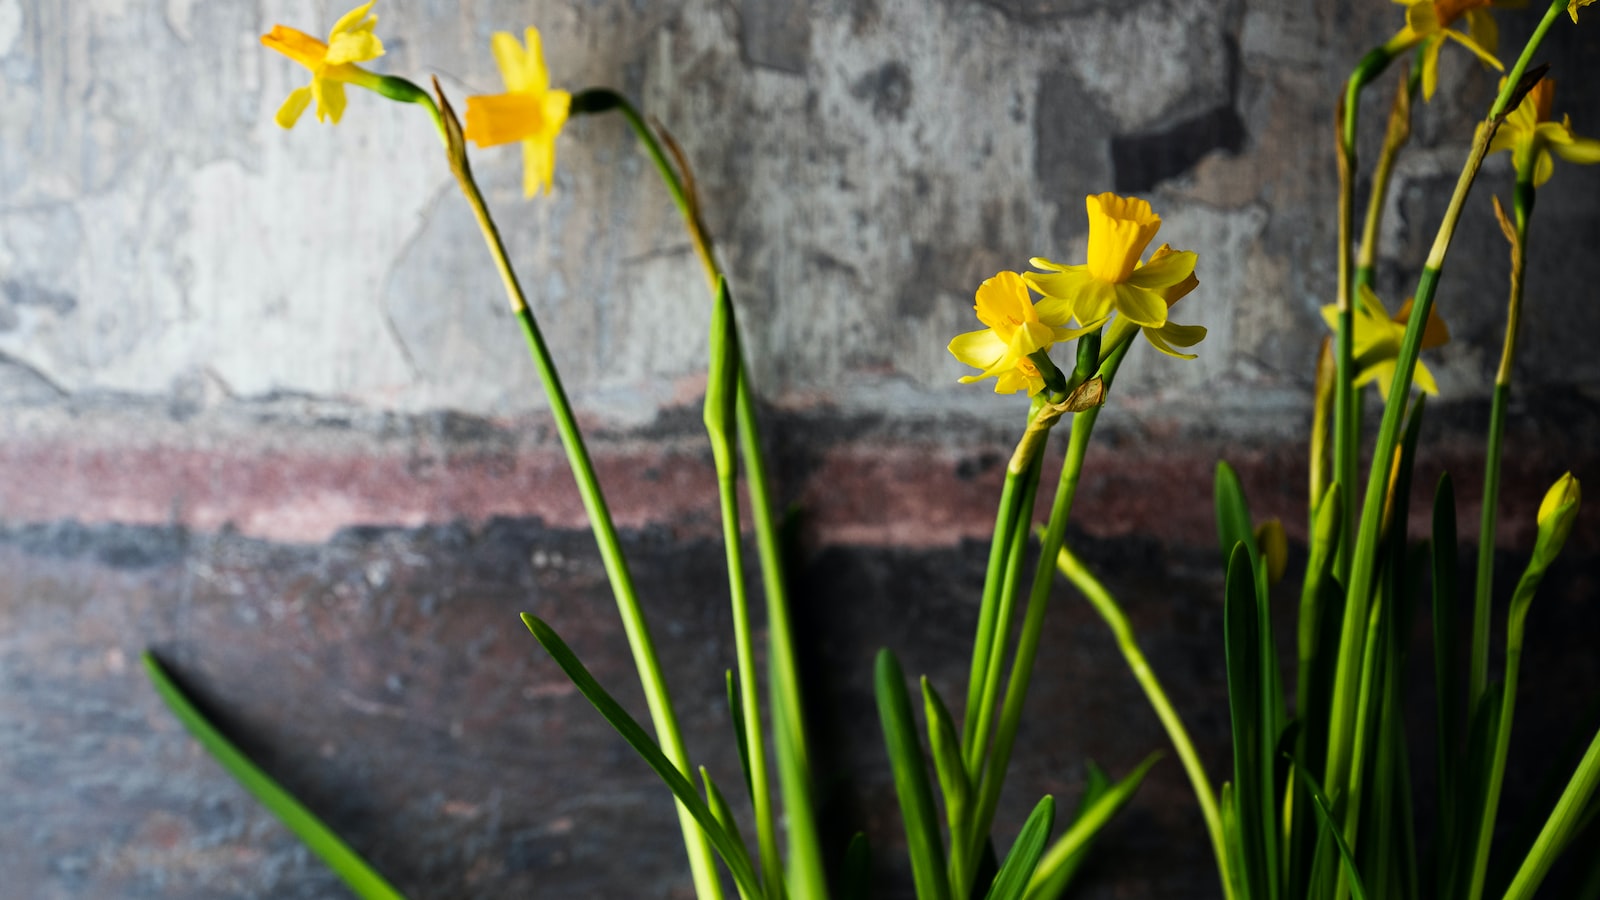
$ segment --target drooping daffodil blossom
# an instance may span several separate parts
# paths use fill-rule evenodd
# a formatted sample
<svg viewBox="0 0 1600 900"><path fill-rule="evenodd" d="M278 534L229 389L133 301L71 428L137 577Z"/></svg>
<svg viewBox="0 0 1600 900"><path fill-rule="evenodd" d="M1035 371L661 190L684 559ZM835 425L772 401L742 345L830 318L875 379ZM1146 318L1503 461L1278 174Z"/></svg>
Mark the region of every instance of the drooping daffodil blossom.
<svg viewBox="0 0 1600 900"><path fill-rule="evenodd" d="M1042 295L1038 311L1043 320L1065 322L1073 317L1083 324L1106 319L1114 311L1131 324L1157 330L1166 324L1169 303L1164 292L1192 278L1197 256L1191 251L1168 252L1141 265L1142 254L1159 229L1162 221L1145 200L1108 193L1086 197L1089 233L1086 264L1067 266L1042 258L1031 259L1031 265L1048 271L1023 275L1027 285Z"/></svg>
<svg viewBox="0 0 1600 900"><path fill-rule="evenodd" d="M1182 359L1195 359L1197 354L1180 352L1177 348L1187 348L1195 346L1207 335L1205 326L1181 325L1169 320L1158 328L1137 325L1125 317L1118 317L1109 325L1103 344L1102 357L1107 356L1126 339L1134 329L1138 329L1155 348L1165 354ZM1159 290L1170 311L1171 306L1195 289L1199 282L1192 270L1188 277L1176 284ZM1152 252L1150 262L1154 264L1175 253L1167 243Z"/></svg>
<svg viewBox="0 0 1600 900"><path fill-rule="evenodd" d="M1551 119L1555 86L1553 79L1545 78L1535 84L1515 110L1510 113L1495 134L1489 152L1510 150L1519 181L1531 176L1534 187L1544 184L1553 174L1552 152L1568 162L1586 164L1600 163L1600 141L1574 135L1568 116L1558 123Z"/></svg>
<svg viewBox="0 0 1600 900"><path fill-rule="evenodd" d="M376 0L371 0L340 17L334 26L326 43L301 31L278 24L260 40L264 45L288 57L312 72L311 84L293 90L274 116L276 123L285 129L292 128L306 108L314 99L318 121L339 122L346 105L344 85L348 83L376 90L381 78L355 64L383 56L384 47L373 31L377 18L369 13Z"/></svg>
<svg viewBox="0 0 1600 900"><path fill-rule="evenodd" d="M1361 285L1359 292L1361 301L1354 312L1353 357L1358 373L1353 383L1357 388L1375 380L1382 396L1386 402L1396 368L1399 349L1412 311L1412 300L1408 300L1392 318L1369 285ZM1422 336L1421 349L1435 348L1449 342L1449 331L1435 308L1431 308ZM1438 395L1438 387L1433 375L1419 359L1414 374L1414 385L1427 394ZM1338 311L1335 304L1322 307L1323 318L1330 328L1338 332Z"/></svg>
<svg viewBox="0 0 1600 900"><path fill-rule="evenodd" d="M500 32L493 34L492 49L508 92L502 94L469 96L466 101L465 138L484 148L521 140L524 152L524 194L530 198L543 188L547 193L553 182L555 162L555 142L569 114L571 96L567 91L550 89L539 30L531 27L526 30L526 50L510 33Z"/></svg>
<svg viewBox="0 0 1600 900"><path fill-rule="evenodd" d="M1393 56L1422 44L1421 80L1424 99L1430 101L1437 89L1439 54L1446 40L1453 40L1470 50L1487 65L1497 70L1503 70L1503 66L1494 55L1498 44L1498 27L1487 9L1492 6L1508 6L1514 3L1492 0L1394 0L1405 7L1406 25L1384 46ZM1464 21L1465 31L1454 27L1458 21Z"/></svg>
<svg viewBox="0 0 1600 900"><path fill-rule="evenodd" d="M1104 323L1104 317L1083 328L1065 328L1065 315L1047 321L1036 306L1021 275L1010 271L1002 271L981 284L976 293L974 310L986 329L957 335L949 344L949 351L962 363L983 370L980 374L961 377L961 383L973 383L992 377L996 378L995 393L1012 393L1026 389L1031 397L1045 387L1045 379L1030 356L1049 349L1055 342L1074 339L1099 328Z"/></svg>

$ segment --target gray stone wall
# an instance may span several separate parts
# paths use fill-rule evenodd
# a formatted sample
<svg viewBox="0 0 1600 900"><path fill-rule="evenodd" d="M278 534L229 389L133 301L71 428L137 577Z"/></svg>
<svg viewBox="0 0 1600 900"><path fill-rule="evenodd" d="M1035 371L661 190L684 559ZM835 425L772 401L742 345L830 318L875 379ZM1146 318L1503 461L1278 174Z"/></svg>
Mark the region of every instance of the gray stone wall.
<svg viewBox="0 0 1600 900"><path fill-rule="evenodd" d="M257 42L275 21L324 33L343 4L0 0L0 744L0 807L33 823L0 831L0 855L29 896L325 896L334 883L188 743L139 679L137 652L159 646L251 748L416 895L641 896L682 895L687 883L663 794L516 631L516 610L565 610L590 662L626 694L632 677L542 395L477 233L423 114L354 90L343 124L278 130L271 114L305 73ZM972 324L972 294L981 279L1038 255L1077 262L1086 242L1083 195L1109 189L1147 197L1165 219L1160 239L1200 252L1200 285L1176 317L1211 329L1193 363L1137 348L1118 382L1084 481L1077 537L1123 578L1149 642L1165 651L1214 773L1224 771L1226 739L1208 478L1217 456L1237 461L1257 508L1301 529L1311 367L1334 282L1333 103L1353 61L1400 26L1400 8L1383 0L792 0L383 3L381 72L440 79L452 98L500 89L488 35L540 26L555 85L619 88L672 131L690 158L735 293L781 491L805 512L801 572L823 730L840 748L825 794L832 837L865 826L882 845L883 884L907 884L865 679L872 648L894 643L912 670L959 677L999 470L1025 403L954 381L965 372L944 346ZM710 303L676 210L621 120L574 120L561 138L554 192L525 202L516 149L477 152L473 160L585 422L611 499L644 571L694 748L729 772L718 672L731 658L716 566L714 489L699 419ZM1592 481L1598 459L1600 170L1561 165L1539 200L1503 501L1502 553L1524 549L1542 488L1568 467ZM1455 340L1427 358L1439 379L1419 485L1446 465L1458 478L1464 535L1476 515L1486 392L1498 356L1509 262L1487 200L1511 187L1505 158L1491 160L1470 202L1438 300ZM1086 756L1123 771L1162 739L1130 685L1092 615L1064 602L1002 829L1015 827L1038 791L1076 792ZM1495 76L1452 46L1396 176L1381 237L1378 287L1393 309L1413 284ZM1210 896L1215 889L1180 773L1163 765L1093 878L1090 896ZM1551 590L1549 685L1593 684L1595 526L1579 524L1571 578ZM1597 22L1559 22L1543 51L1578 132L1600 136ZM1560 703L1528 715L1534 750L1566 737ZM1364 102L1364 156L1372 159L1393 73ZM576 797L535 772L618 780L614 791ZM1519 48L1535 17L1526 10L1500 16L1503 48ZM621 873L603 855L621 841L637 853Z"/></svg>

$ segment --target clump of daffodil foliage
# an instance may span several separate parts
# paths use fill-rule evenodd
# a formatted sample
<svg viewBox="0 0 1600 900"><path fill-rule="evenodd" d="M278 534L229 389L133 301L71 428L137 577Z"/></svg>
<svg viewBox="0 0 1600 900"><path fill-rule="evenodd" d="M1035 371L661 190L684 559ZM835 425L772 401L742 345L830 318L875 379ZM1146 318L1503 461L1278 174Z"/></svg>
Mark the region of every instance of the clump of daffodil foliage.
<svg viewBox="0 0 1600 900"><path fill-rule="evenodd" d="M1488 154L1509 150L1515 175L1511 215L1492 204L1510 246L1513 276L1501 362L1494 389L1479 547L1493 549L1503 422L1517 340L1535 191L1553 176L1553 156L1576 164L1600 161L1600 145L1553 118L1553 82L1527 64L1554 20L1591 0L1552 2L1487 111L1415 292L1392 316L1373 288L1375 239L1394 160L1408 140L1412 98L1436 93L1440 52L1452 41L1501 71L1492 0L1403 0L1404 26L1360 61L1346 84L1336 156L1341 172L1338 279L1322 317L1330 330L1314 368L1307 562L1301 590L1294 685L1285 687L1272 634L1271 591L1284 578L1289 549L1280 522L1253 523L1239 482L1225 462L1217 468L1216 513L1226 568L1224 660L1233 738L1233 771L1218 791L1121 608L1087 563L1066 545L1066 530L1093 431L1120 366L1140 336L1162 355L1191 361L1207 329L1173 321L1173 306L1198 288L1196 252L1151 245L1163 222L1147 200L1105 192L1085 198L1090 235L1082 264L1031 258L1032 271L1002 270L976 287L974 310L983 327L951 339L949 351L999 394L1027 393L1029 405L1001 487L960 720L931 681L921 678L921 727L896 655L878 655L874 686L918 898L1044 900L1065 892L1104 823L1128 802L1157 757L1153 753L1115 782L1093 766L1074 818L1057 829L1054 797L1042 797L1003 857L992 835L1057 573L1062 574L1105 620L1173 744L1199 804L1226 898L1428 897L1479 900L1486 891L1530 600L1572 529L1582 492L1570 472L1556 481L1538 508L1535 550L1510 600L1502 686L1488 682L1492 552L1479 553L1467 679L1454 672L1455 505L1448 476L1438 483L1429 558L1407 547L1407 507L1423 399L1440 387L1418 354L1450 339L1433 298L1468 190ZM677 144L616 91L552 89L539 31L494 33L489 46L506 92L466 97L464 128L435 79L431 95L412 81L361 67L384 56L371 1L338 18L326 41L279 24L260 40L312 73L274 116L286 130L314 103L317 120L337 124L347 110L347 85L426 109L520 323L586 509L648 705L649 729L631 717L545 621L524 613L521 621L582 693L663 780L675 804L696 896L721 900L726 875L744 900L869 895L866 840L859 834L830 867L818 831L811 764L778 532L731 287L704 228L692 174ZM555 182L556 144L571 118L614 111L625 118L658 168L706 271L711 323L704 417L723 517L735 651L725 680L742 770L716 777L744 788L756 841L747 845L729 799L706 768L693 766L618 536L556 367L469 163L468 149L522 143L525 196L549 193ZM1418 860L1409 750L1400 720L1406 632L1400 610L1419 609L1417 566L1431 569L1437 682L1438 853L1431 868ZM152 655L146 669L163 697L208 750L365 898L402 896L351 848L241 753L193 705ZM1493 889L1517 900L1531 895L1584 820L1600 780L1598 734L1533 843ZM1414 63L1397 88L1359 244L1353 229L1359 94L1407 53ZM736 485L743 469L768 621L765 707L759 689ZM1361 388L1374 383L1384 412L1364 490L1357 482ZM1050 438L1060 424L1069 432L1053 501L1040 526L1033 510ZM1037 565L1026 567L1037 531Z"/></svg>

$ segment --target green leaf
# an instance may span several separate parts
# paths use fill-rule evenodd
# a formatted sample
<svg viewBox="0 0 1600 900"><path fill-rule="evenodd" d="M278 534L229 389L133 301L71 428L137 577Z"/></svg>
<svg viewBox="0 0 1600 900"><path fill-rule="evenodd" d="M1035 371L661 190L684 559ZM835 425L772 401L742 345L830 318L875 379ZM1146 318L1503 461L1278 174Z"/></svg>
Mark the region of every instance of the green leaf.
<svg viewBox="0 0 1600 900"><path fill-rule="evenodd" d="M703 410L703 421L709 434L717 472L721 474L733 471L737 464L734 454L734 430L729 426L734 420L739 364L739 345L734 311L726 280L718 274L715 302L709 335L710 355L707 386Z"/></svg>
<svg viewBox="0 0 1600 900"><path fill-rule="evenodd" d="M716 820L741 847L748 857L748 851L743 837L731 808L704 766L699 766L698 770L705 788L707 802Z"/></svg>
<svg viewBox="0 0 1600 900"><path fill-rule="evenodd" d="M1269 833L1276 829L1272 760L1266 757L1277 736L1264 729L1267 700L1261 679L1262 635L1259 628L1257 581L1248 548L1242 541L1235 544L1227 571L1224 616L1226 663L1234 749L1235 795L1237 802L1239 844L1244 867L1240 877L1250 898L1274 897L1274 859L1269 848ZM1222 491L1219 485L1219 511Z"/></svg>
<svg viewBox="0 0 1600 900"><path fill-rule="evenodd" d="M1438 884L1444 884L1449 861L1458 858L1458 797L1461 684L1453 656L1458 633L1458 549L1456 511L1452 479L1446 473L1441 475L1436 488L1432 520L1431 559L1434 663L1436 688L1438 803Z"/></svg>
<svg viewBox="0 0 1600 900"><path fill-rule="evenodd" d="M875 692L888 756L904 821L918 900L948 900L949 894L944 853L940 841L931 792L901 668L893 653L886 648L879 651L875 668Z"/></svg>
<svg viewBox="0 0 1600 900"><path fill-rule="evenodd" d="M1367 895L1349 847L1344 840L1333 818L1328 801L1314 778L1301 767L1297 768L1308 789L1323 829L1330 836L1338 850L1349 880L1350 892L1353 900L1365 900Z"/></svg>
<svg viewBox="0 0 1600 900"><path fill-rule="evenodd" d="M947 816L952 835L962 833L965 819L964 813L970 798L971 786L963 762L951 714L928 678L924 676L921 680L925 716L936 768L947 811Z"/></svg>
<svg viewBox="0 0 1600 900"><path fill-rule="evenodd" d="M1241 543L1247 548L1252 567L1258 562L1259 555L1254 536L1254 527L1239 479L1232 467L1224 461L1219 461L1215 472L1214 495L1218 533L1225 561L1230 561L1235 546Z"/></svg>
<svg viewBox="0 0 1600 900"><path fill-rule="evenodd" d="M1028 885L1027 900L1053 900L1065 891L1076 872L1086 860L1093 843L1106 823L1129 802L1150 769L1162 757L1159 751L1146 757L1134 771L1113 786L1102 771L1091 763L1089 779L1072 822L1068 829L1049 849L1040 860Z"/></svg>
<svg viewBox="0 0 1600 900"><path fill-rule="evenodd" d="M584 696L657 774L696 821L731 873L741 893L749 897L762 897L761 888L753 867L741 844L725 830L682 772L668 760L654 740L598 682L564 642L549 625L531 614L523 613L521 617L527 627Z"/></svg>
<svg viewBox="0 0 1600 900"><path fill-rule="evenodd" d="M847 847L842 870L842 900L868 900L871 896L871 857L869 844L864 833L857 832L852 838Z"/></svg>
<svg viewBox="0 0 1600 900"><path fill-rule="evenodd" d="M744 782L748 796L753 796L752 780L745 719L733 670L725 669L726 698L730 712L731 722L739 754Z"/></svg>
<svg viewBox="0 0 1600 900"><path fill-rule="evenodd" d="M1055 804L1052 795L1045 795L1031 813L1003 862L986 896L990 900L1021 900L1043 852L1053 824Z"/></svg>
<svg viewBox="0 0 1600 900"><path fill-rule="evenodd" d="M141 655L145 671L157 692L175 716L193 736L234 779L286 825L307 847L315 853L361 898L403 898L401 894L340 838L292 795L256 765L207 719L151 652L147 651Z"/></svg>

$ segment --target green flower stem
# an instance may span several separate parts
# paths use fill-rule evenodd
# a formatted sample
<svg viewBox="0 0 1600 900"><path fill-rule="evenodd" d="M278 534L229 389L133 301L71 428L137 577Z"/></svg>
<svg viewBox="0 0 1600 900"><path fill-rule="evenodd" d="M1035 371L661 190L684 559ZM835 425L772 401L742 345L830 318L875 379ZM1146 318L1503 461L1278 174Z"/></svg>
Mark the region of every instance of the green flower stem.
<svg viewBox="0 0 1600 900"><path fill-rule="evenodd" d="M439 108L445 128L451 167L474 214L503 283L512 310L521 327L542 384L611 585L659 743L666 757L687 778L692 771L658 658L607 504L550 351L530 310L484 198L470 170L457 119L440 92ZM710 845L687 808L675 800L698 897L704 900L721 900L722 891Z"/></svg>
<svg viewBox="0 0 1600 900"><path fill-rule="evenodd" d="M1524 172L1519 169L1514 194L1514 215L1510 294L1502 355L1495 379L1487 444L1475 590L1475 597L1468 688L1469 708L1474 708L1487 688L1489 655L1489 619L1491 603L1498 499L1506 409L1508 404L1524 293L1527 239L1534 197L1531 171Z"/></svg>
<svg viewBox="0 0 1600 900"><path fill-rule="evenodd" d="M1041 542L1041 554L1027 605L989 763L982 774L974 823L968 846L968 858L973 859L989 832L1005 779L1037 653L1054 573L1054 560L1064 540L1064 534L1094 426L1102 405L1075 415L1048 526ZM1131 336L1111 350L1097 372L1108 392L1116 373L1132 344Z"/></svg>
<svg viewBox="0 0 1600 900"><path fill-rule="evenodd" d="M969 776L981 766L981 748L977 740L980 701L991 665L991 656L1001 585L1005 572L1021 498L1028 493L1025 487L1030 477L1037 478L1036 470L1031 467L1019 473L1007 466L994 526L973 650L963 728L962 745L966 750L966 765Z"/></svg>
<svg viewBox="0 0 1600 900"><path fill-rule="evenodd" d="M1111 629L1119 649L1173 744L1192 786L1203 815L1216 859L1225 897L1233 898L1233 879L1229 876L1228 858L1216 796L1188 732L1143 653L1126 615L1106 588L1064 544L1056 557L1056 567L1089 601Z"/></svg>
<svg viewBox="0 0 1600 900"><path fill-rule="evenodd" d="M363 85L392 100L422 106L428 112L442 142L448 152L449 144L448 131L437 104L429 93L414 83L401 77L377 75L370 85Z"/></svg>
<svg viewBox="0 0 1600 900"><path fill-rule="evenodd" d="M737 391L735 415L765 593L769 644L769 683L779 778L786 820L790 893L799 898L819 898L827 895L823 862L811 787L811 771L804 724L803 701L794 644L783 555L755 407L742 348L737 353ZM595 114L614 110L622 115L655 165L669 194L683 217L692 242L706 272L713 292L722 272L715 259L709 234L701 219L692 188L674 167L657 135L626 97L607 88L585 90L573 96L572 114ZM751 728L759 728L759 720L752 720Z"/></svg>
<svg viewBox="0 0 1600 900"><path fill-rule="evenodd" d="M1044 445L1060 414L1044 419L1045 406L1061 404L1092 375L1099 362L1102 339L1099 331L1079 338L1076 363L1070 379L1063 375L1043 350L1033 356L1041 372L1052 372L1046 379L1047 385L1055 383L1049 398L1036 397L1030 408L1030 422L1007 468L1007 484L1002 493L1002 518L997 516L980 617L978 641L974 649L974 666L969 691L968 714L974 723L971 733L964 736L964 758L969 777L977 784L982 778L997 702L1005 648L1010 635L1014 609L1040 477ZM1019 500L1008 510L1007 494L1013 490L1013 478L1022 459L1026 459L1025 479L1020 486ZM1003 557L995 552L1003 537L1005 544ZM976 703L971 699L973 687L978 688Z"/></svg>
<svg viewBox="0 0 1600 900"><path fill-rule="evenodd" d="M275 815L343 880L357 896L369 900L400 900L404 897L358 854L293 796L256 765L212 724L176 683L157 658L147 650L142 656L145 671L157 692L178 720L235 780Z"/></svg>
<svg viewBox="0 0 1600 900"><path fill-rule="evenodd" d="M1373 171L1371 191L1366 211L1361 240L1355 263L1353 289L1373 284L1378 234L1395 160L1409 138L1411 108L1420 87L1420 65L1413 67L1397 87L1386 130L1384 142Z"/></svg>
<svg viewBox="0 0 1600 900"><path fill-rule="evenodd" d="M744 584L735 465L719 466L718 483L739 675L739 691L743 718L747 724L744 730L751 781L750 787L755 818L763 881L770 898L782 897L782 869L777 849L775 814L772 808L766 754L762 733L749 606ZM725 453L717 456L731 461L735 459L732 435L724 435Z"/></svg>
<svg viewBox="0 0 1600 900"><path fill-rule="evenodd" d="M1543 576L1544 568L1535 560L1520 581L1508 612L1505 669L1498 725L1474 850L1472 874L1467 900L1480 900L1483 893L1499 800L1503 784L1512 726L1526 621L1532 598Z"/></svg>
<svg viewBox="0 0 1600 900"><path fill-rule="evenodd" d="M1366 637L1365 629L1388 476L1414 374L1424 327L1430 315L1440 273L1465 200L1511 98L1519 93L1519 77L1554 19L1566 10L1566 0L1555 0L1523 51L1513 72L1506 80L1484 124L1477 130L1470 155L1464 166L1415 291L1412 310L1397 357L1396 368L1375 447L1360 518L1360 530L1346 587L1348 598L1336 668L1328 763L1323 787L1331 792L1349 784L1357 694L1371 689L1357 680Z"/></svg>
<svg viewBox="0 0 1600 900"><path fill-rule="evenodd" d="M1340 108L1337 154L1339 182L1338 220L1337 293L1336 302L1338 325L1335 339L1334 464L1334 480L1350 489L1356 480L1359 455L1359 392L1354 388L1353 315L1355 288L1351 263L1353 232L1355 179L1357 167L1357 133L1361 92L1393 61L1396 51L1386 46L1368 51L1349 76ZM1342 574L1347 568L1355 521L1347 505L1344 513L1336 569Z"/></svg>
<svg viewBox="0 0 1600 900"><path fill-rule="evenodd" d="M994 711L999 698L999 688L1005 653L1014 619L1015 606L1041 472L1043 452L1034 455L1023 474L1019 500L1007 526L1006 553L999 571L995 609L984 656L986 663L981 679L974 734L965 745L965 762L969 777L976 782L983 774L986 754L995 722ZM989 597L986 575L985 601ZM1001 526L997 520L996 533L998 537ZM975 645L975 662L978 653Z"/></svg>

